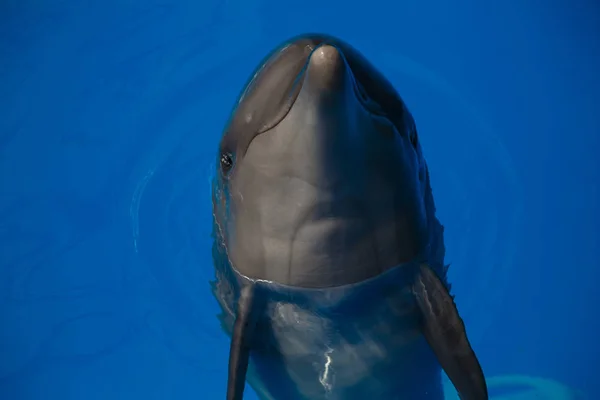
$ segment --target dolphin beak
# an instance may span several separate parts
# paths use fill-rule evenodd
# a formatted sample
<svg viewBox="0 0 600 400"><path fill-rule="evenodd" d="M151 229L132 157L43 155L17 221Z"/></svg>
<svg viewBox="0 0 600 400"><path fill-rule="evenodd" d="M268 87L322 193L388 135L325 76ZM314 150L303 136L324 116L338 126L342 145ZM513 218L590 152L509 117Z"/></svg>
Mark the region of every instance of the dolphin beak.
<svg viewBox="0 0 600 400"><path fill-rule="evenodd" d="M309 90L320 93L325 93L338 92L340 88L344 86L347 73L347 67L346 62L343 56L337 48L331 45L324 44L316 48L311 54L309 58L306 73L304 84Z"/></svg>
<svg viewBox="0 0 600 400"><path fill-rule="evenodd" d="M322 44L313 50L306 61L303 76L301 76L301 89L288 114L269 136L262 135L261 141L263 148L273 148L281 146L273 151L284 156L277 168L319 187L328 187L345 181L345 171L352 162L358 162L364 152L360 150L372 127L370 119L361 114L361 107L356 97L354 76L341 50L329 44ZM272 156L269 162L274 163Z"/></svg>
<svg viewBox="0 0 600 400"><path fill-rule="evenodd" d="M311 99L311 102L316 105L323 106L328 104L332 106L336 103L344 100L352 89L354 84L352 74L348 65L343 55L339 49L331 45L323 44L316 48L310 55L307 63L301 91L298 97Z"/></svg>

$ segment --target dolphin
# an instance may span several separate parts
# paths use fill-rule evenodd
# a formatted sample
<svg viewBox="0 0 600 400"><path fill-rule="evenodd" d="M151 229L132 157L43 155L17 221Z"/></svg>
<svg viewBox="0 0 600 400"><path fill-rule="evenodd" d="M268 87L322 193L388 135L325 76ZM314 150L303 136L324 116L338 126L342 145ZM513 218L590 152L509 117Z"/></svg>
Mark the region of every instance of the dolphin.
<svg viewBox="0 0 600 400"><path fill-rule="evenodd" d="M436 216L429 173L412 115L390 82L356 49L338 38L323 34L306 34L286 41L265 58L242 91L220 140L212 189L215 280L210 284L222 311L219 317L223 330L231 337L226 399L242 400L246 380L262 400L340 399L347 400L379 399L442 400L441 369L445 371L463 400L489 399L483 371L470 344L447 281L443 229Z"/></svg>

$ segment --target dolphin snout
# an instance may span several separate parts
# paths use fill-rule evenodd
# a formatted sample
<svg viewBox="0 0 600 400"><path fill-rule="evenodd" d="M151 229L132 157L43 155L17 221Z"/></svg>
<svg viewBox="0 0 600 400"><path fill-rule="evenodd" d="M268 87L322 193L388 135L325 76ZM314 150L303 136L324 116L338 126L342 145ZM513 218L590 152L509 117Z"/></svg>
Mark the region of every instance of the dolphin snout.
<svg viewBox="0 0 600 400"><path fill-rule="evenodd" d="M309 58L304 83L313 92L320 92L324 94L341 91L345 86L348 73L348 67L342 53L335 46L324 44L315 49L311 54Z"/></svg>

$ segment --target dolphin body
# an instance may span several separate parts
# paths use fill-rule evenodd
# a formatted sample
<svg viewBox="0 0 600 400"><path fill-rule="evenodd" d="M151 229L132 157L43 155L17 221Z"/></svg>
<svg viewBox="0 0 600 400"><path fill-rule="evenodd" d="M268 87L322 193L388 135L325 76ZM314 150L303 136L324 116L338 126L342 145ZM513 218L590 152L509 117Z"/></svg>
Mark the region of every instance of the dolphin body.
<svg viewBox="0 0 600 400"><path fill-rule="evenodd" d="M221 325L231 338L227 392L227 400L242 400L246 379L262 400L334 399L339 400L385 399L442 400L441 371L445 371L463 400L488 400L485 379L449 290L444 262L443 228L436 217L429 175L412 116L391 84L355 48L332 36L312 34L293 38L270 54L256 71L239 98L221 139L213 188L214 239L213 254L216 277L211 289L222 308Z"/></svg>

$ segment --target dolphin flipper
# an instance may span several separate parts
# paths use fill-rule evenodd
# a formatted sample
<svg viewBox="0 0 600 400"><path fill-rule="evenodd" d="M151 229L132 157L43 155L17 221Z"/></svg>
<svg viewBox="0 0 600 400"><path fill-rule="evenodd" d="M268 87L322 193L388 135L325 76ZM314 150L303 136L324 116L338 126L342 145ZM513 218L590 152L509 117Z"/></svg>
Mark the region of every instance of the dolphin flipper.
<svg viewBox="0 0 600 400"><path fill-rule="evenodd" d="M412 289L414 295L422 316L422 332L441 366L455 387L462 400L488 400L488 392L483 372L476 356L468 340L464 324L459 314L453 299L446 287L436 274L429 266L422 264Z"/></svg>
<svg viewBox="0 0 600 400"><path fill-rule="evenodd" d="M254 298L254 289L253 285L248 285L242 289L238 300L236 318L233 328L233 332L231 340L228 369L227 396L226 400L242 400L243 396L250 355L250 349L249 344L253 329L252 317L252 313Z"/></svg>

